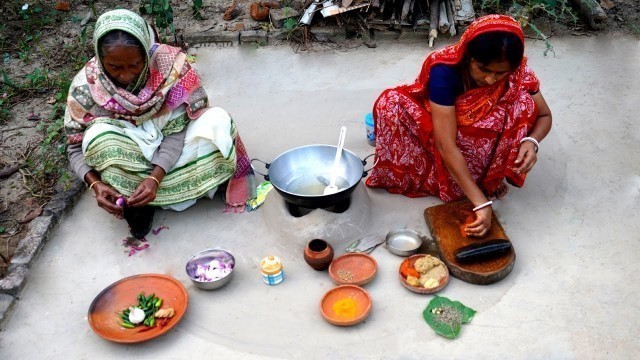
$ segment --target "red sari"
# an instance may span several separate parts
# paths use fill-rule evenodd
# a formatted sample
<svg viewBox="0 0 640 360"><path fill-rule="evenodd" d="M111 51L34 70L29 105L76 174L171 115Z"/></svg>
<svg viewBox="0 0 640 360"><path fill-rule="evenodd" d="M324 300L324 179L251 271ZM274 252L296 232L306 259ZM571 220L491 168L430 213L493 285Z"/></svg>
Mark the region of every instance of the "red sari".
<svg viewBox="0 0 640 360"><path fill-rule="evenodd" d="M507 31L518 35L524 44L523 33L518 23L510 17L501 15L490 15L481 18L470 25L457 44L445 48L429 55L423 64L421 72L414 84L402 86L384 91L374 104L373 114L375 123L377 163L366 183L369 187L386 188L389 192L414 197L434 195L446 202L463 198L465 194L450 174L435 144L427 87L431 67L437 64L455 65L462 61L469 41L483 33L493 31ZM517 174L511 170L518 153L520 140L528 134L537 118L537 109L530 94L539 91L539 82L533 72L527 67L525 58L520 66L504 79L490 86L471 89L459 96L455 102L457 129L456 143L464 157L473 179L486 194L494 194L504 179L515 186L522 187L526 174Z"/></svg>

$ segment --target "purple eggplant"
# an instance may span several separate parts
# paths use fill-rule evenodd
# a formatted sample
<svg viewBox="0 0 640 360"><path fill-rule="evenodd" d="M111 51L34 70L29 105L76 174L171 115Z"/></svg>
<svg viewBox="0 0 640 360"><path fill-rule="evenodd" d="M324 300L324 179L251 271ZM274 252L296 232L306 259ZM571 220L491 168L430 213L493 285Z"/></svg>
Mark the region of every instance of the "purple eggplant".
<svg viewBox="0 0 640 360"><path fill-rule="evenodd" d="M508 254L511 249L511 242L506 239L496 239L476 243L463 247L455 251L455 258L458 263L474 263L498 258Z"/></svg>

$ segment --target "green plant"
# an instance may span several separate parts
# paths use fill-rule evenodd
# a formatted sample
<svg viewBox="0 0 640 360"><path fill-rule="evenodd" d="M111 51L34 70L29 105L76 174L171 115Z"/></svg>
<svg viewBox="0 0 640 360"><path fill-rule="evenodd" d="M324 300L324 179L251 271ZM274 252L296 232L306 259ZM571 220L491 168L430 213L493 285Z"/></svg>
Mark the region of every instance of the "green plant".
<svg viewBox="0 0 640 360"><path fill-rule="evenodd" d="M203 3L202 0L193 0L192 8L194 17L197 20L201 20L202 18L201 11Z"/></svg>
<svg viewBox="0 0 640 360"><path fill-rule="evenodd" d="M173 9L169 0L142 0L139 8L141 15L148 15L153 17L155 25L162 36L163 42L166 42L166 35L175 34L175 29L173 23Z"/></svg>
<svg viewBox="0 0 640 360"><path fill-rule="evenodd" d="M32 196L48 198L53 195L53 187L56 182L61 182L63 186L69 185L70 179L65 169L67 164L65 136L64 129L64 113L66 105L66 94L68 93L70 84L70 78L64 72L54 79L52 85L56 87L56 92L54 96L55 102L49 120L40 122L36 128L42 135L42 140L38 147L30 152L25 162L26 166L25 187L30 190Z"/></svg>
<svg viewBox="0 0 640 360"><path fill-rule="evenodd" d="M635 35L636 37L640 38L640 26L638 24L632 23L633 24L629 24L629 26L632 31Z"/></svg>
<svg viewBox="0 0 640 360"><path fill-rule="evenodd" d="M283 21L283 29L287 31L291 31L298 27L298 21L296 17L288 17ZM287 6L288 7L284 7L284 14L285 16L289 16L291 13L291 8Z"/></svg>
<svg viewBox="0 0 640 360"><path fill-rule="evenodd" d="M33 41L33 36L31 35L27 35L19 42L18 46L19 50L18 53L19 57L22 61L26 61L29 57L29 55L32 49L29 43Z"/></svg>
<svg viewBox="0 0 640 360"><path fill-rule="evenodd" d="M49 75L47 69L41 70L40 68L36 68L32 73L26 75L25 77L30 83L31 87L35 88L40 87L49 87Z"/></svg>
<svg viewBox="0 0 640 360"><path fill-rule="evenodd" d="M521 24L523 28L529 27L536 36L536 39L544 41L546 47L543 55L547 56L549 52L554 52L553 47L548 38L537 26L531 22L531 19L538 15L542 16L546 16L556 22L567 19L575 24L578 19L571 7L569 0L482 0L481 5L481 10L488 10L498 13L504 12L503 9L507 7L507 14L513 17Z"/></svg>

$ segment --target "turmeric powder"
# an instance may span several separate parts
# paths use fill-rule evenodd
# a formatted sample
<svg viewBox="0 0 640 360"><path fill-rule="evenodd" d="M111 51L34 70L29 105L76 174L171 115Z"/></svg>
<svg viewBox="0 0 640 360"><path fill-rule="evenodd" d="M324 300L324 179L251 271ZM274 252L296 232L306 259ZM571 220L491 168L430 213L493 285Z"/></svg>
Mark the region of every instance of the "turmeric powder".
<svg viewBox="0 0 640 360"><path fill-rule="evenodd" d="M333 306L334 311L338 316L346 318L352 318L356 316L356 302L351 298L344 298L335 302Z"/></svg>

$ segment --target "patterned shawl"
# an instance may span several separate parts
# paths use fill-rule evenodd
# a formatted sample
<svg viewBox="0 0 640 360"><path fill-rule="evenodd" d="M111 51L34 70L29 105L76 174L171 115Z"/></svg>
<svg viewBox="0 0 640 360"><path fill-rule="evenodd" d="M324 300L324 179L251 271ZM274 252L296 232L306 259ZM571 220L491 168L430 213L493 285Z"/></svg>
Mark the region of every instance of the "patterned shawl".
<svg viewBox="0 0 640 360"><path fill-rule="evenodd" d="M154 43L152 33L147 23L139 15L127 10L119 9L103 13L96 22L94 37L96 57L92 58L76 76L71 85L67 101L67 110L65 114L65 128L69 144L81 143L85 129L96 119L116 119L125 120L138 125L148 120L165 119L159 123L161 129L168 124L173 128L168 132L162 131L166 135L182 130L188 121L183 121L177 128L171 113L184 104L188 118L195 119L206 110L207 96L200 83L198 76L186 60L186 54L178 48ZM106 74L97 54L98 40L112 30L121 30L130 34L140 41L147 53L147 66L131 90L116 87Z"/></svg>

